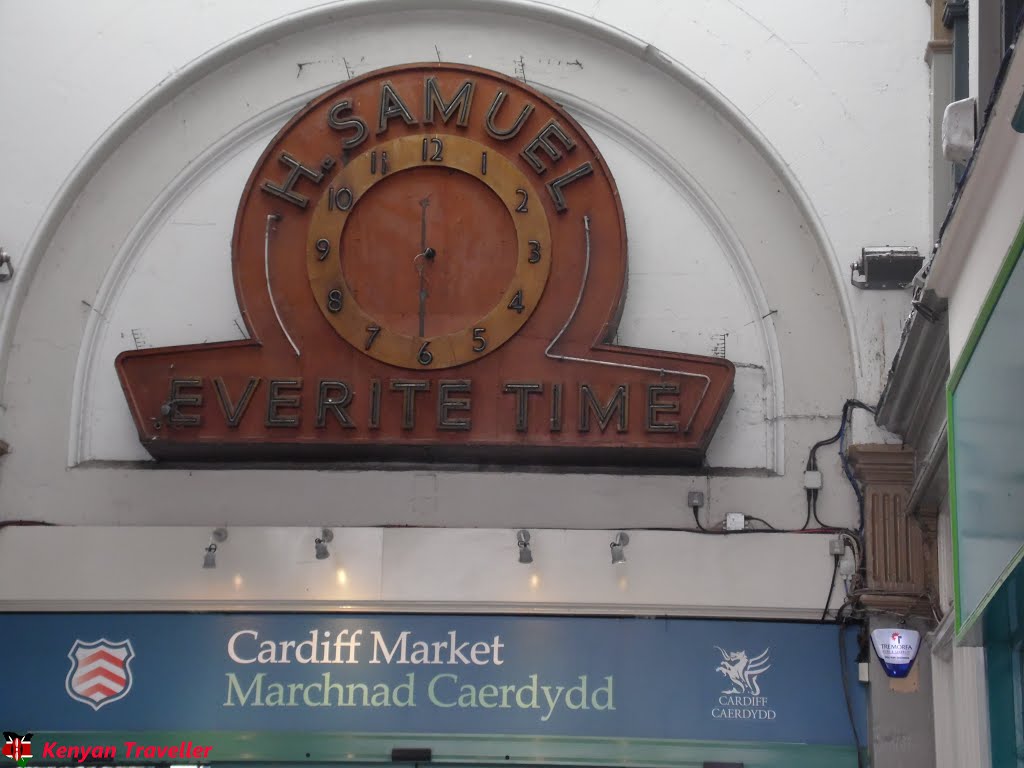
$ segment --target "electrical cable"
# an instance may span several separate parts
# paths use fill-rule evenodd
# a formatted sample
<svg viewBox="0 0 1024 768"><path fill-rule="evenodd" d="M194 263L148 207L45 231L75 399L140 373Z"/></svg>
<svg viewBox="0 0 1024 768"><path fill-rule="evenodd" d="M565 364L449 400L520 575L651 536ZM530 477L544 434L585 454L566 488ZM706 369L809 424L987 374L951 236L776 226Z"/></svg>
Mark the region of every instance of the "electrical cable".
<svg viewBox="0 0 1024 768"><path fill-rule="evenodd" d="M844 402L841 412L840 425L836 433L831 437L818 441L811 447L806 464L806 471L818 471L817 452L820 448L839 442L840 460L845 474L853 488L858 501L858 532L863 532L864 522L863 495L851 471L843 449L846 430L851 418L852 411L856 408L860 408L872 414L876 414L876 408L868 405L857 399L849 399ZM816 506L818 489L808 489L808 516L813 517L818 524L823 527L829 527L818 517Z"/></svg>
<svg viewBox="0 0 1024 768"><path fill-rule="evenodd" d="M819 526L824 527L831 527L822 522L822 520L818 517L817 510L817 502L818 492L816 488L811 491L810 509L809 507L810 513Z"/></svg>
<svg viewBox="0 0 1024 768"><path fill-rule="evenodd" d="M839 555L833 555L834 565L828 593L820 621L825 621L833 593L839 566Z"/></svg>
<svg viewBox="0 0 1024 768"><path fill-rule="evenodd" d="M857 500L859 517L859 525L858 530L863 532L864 524L864 497L859 485L850 468L844 447L845 433L844 429L844 434L840 436L839 447L839 455L841 464L845 474L853 489Z"/></svg>
<svg viewBox="0 0 1024 768"><path fill-rule="evenodd" d="M848 677L846 648L843 635L846 624L842 619L843 609L847 607L848 603L844 603L837 613L837 620L839 624L837 632L839 648L840 673L843 689L845 702L851 729L854 739L854 744L857 756L858 768L864 768L864 764L857 727L850 694Z"/></svg>
<svg viewBox="0 0 1024 768"><path fill-rule="evenodd" d="M818 489L806 489L806 511L804 524L799 529L779 529L760 517L746 515L747 519L756 521L764 525L766 529L729 531L713 530L705 527L699 520L699 507L693 505L692 509L698 532L712 534L763 533L783 533L810 532L808 528L812 517L819 526L819 532L848 532L859 538L862 534L864 523L864 504L863 495L850 469L843 450L845 432L853 409L859 408L875 414L876 408L868 405L857 399L850 398L845 401L842 408L839 428L834 435L817 442L811 447L806 464L806 471L818 471L817 452L820 448L839 442L840 459L845 473L853 488L858 501L858 528L854 530L827 524L817 514ZM834 589L835 574L831 585Z"/></svg>
<svg viewBox="0 0 1024 768"><path fill-rule="evenodd" d="M699 519L699 506L695 505L692 508L694 518L699 531L711 533L712 531L704 527L701 523Z"/></svg>
<svg viewBox="0 0 1024 768"><path fill-rule="evenodd" d="M816 455L818 450L823 447L833 444L840 440L845 426L851 411L855 408L859 408L867 411L872 414L876 414L876 409L863 403L862 401L855 399L848 399L844 403L841 413L841 422L839 430L832 437L821 440L814 444L810 450L806 467L807 470L816 470L817 466Z"/></svg>
<svg viewBox="0 0 1024 768"><path fill-rule="evenodd" d="M772 530L779 530L772 525L767 521L759 517L751 515L747 515L745 519L756 521L762 523L767 529Z"/></svg>

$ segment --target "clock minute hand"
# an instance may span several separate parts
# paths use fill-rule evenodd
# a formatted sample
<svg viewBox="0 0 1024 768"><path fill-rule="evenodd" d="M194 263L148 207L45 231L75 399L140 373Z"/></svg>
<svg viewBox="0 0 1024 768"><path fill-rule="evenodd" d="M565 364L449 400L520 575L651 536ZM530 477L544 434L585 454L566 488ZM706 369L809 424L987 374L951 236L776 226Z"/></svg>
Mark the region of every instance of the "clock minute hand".
<svg viewBox="0 0 1024 768"><path fill-rule="evenodd" d="M428 248L426 244L426 217L429 204L429 196L420 200L421 210L421 252L415 259L419 276L419 285L418 302L419 336L423 337L425 333L425 306L427 294L424 270L425 266L424 260L432 260L435 255L433 249Z"/></svg>

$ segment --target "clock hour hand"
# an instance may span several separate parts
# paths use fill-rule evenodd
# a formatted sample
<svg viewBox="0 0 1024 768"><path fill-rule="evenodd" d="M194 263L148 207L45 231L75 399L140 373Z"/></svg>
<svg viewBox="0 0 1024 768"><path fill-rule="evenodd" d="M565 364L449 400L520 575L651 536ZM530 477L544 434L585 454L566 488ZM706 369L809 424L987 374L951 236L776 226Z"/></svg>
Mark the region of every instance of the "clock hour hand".
<svg viewBox="0 0 1024 768"><path fill-rule="evenodd" d="M425 333L426 300L428 296L424 271L425 262L432 261L436 255L435 250L426 246L426 218L429 196L420 200L422 212L421 219L421 252L414 259L419 276L419 292L418 297L419 305L419 336L423 337Z"/></svg>

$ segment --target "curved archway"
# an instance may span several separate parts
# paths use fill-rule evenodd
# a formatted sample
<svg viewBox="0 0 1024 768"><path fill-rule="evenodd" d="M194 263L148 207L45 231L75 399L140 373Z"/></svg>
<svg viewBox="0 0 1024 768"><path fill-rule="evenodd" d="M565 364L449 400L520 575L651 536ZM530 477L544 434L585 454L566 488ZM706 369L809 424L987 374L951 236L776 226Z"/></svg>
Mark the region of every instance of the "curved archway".
<svg viewBox="0 0 1024 768"><path fill-rule="evenodd" d="M826 392L847 391L859 363L844 292L837 289L837 265L820 222L792 174L754 127L703 81L650 46L586 17L546 6L499 0L471 4L447 0L435 3L431 16L403 13L403 24L432 33L447 29L447 55L475 55L472 63L500 67L515 75L516 63L507 46L484 52L459 49L457 36L492 23L498 13L541 50L555 38L589 54L587 70L540 69L530 82L558 98L609 146L619 146L617 177L651 169L678 198L680 214L700 228L733 275L747 313L736 322L757 332L758 357L752 354L750 402L769 397L758 412L744 404L722 428L734 439L746 427L765 431L761 458L739 457L716 445L711 457L716 466L784 471L782 415L804 412ZM359 0L293 15L230 41L165 82L112 128L77 169L37 232L20 280L5 310L1 352L7 361L17 319L30 291L40 290L38 307L58 307L66 339L82 332L82 313L73 298L82 286L103 284L90 299L81 354L62 355L62 371L73 358L75 389L61 385L72 397L67 462L142 459L118 447L97 452L89 434L95 422L110 422L115 398L93 403L94 373L106 364L102 343L126 284L138 276L144 253L180 205L207 182L224 197L232 162L241 160L299 105L337 79L342 65L334 61L311 84L295 77L290 55L298 51L329 57L358 34L366 51L375 46L392 63L397 53L386 45L393 12L408 6L399 0ZM74 290L29 279L51 253L55 270L68 263L68 242L86 243L85 230L92 239L88 262L75 264ZM639 264L658 247L654 236L644 250L644 213L639 202L626 220L635 246L630 259ZM620 330L634 341L656 331L657 320L639 310ZM824 367L826 382L805 383L782 374L812 360ZM233 331L224 316L196 332ZM403 50L398 60L422 58L422 50ZM146 173L126 170L145 161ZM73 203L77 208L74 222L67 217ZM153 148L173 150L154 158ZM47 411L41 402L28 410ZM785 319L771 313L781 306Z"/></svg>

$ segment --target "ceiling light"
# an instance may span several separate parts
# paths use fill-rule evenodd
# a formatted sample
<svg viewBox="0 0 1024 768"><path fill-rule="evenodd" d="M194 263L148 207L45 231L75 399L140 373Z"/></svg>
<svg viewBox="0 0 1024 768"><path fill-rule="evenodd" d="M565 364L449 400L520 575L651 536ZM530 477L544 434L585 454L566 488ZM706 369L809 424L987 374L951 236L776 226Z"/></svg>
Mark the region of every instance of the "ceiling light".
<svg viewBox="0 0 1024 768"><path fill-rule="evenodd" d="M223 543L229 537L226 528L215 528L211 535L211 540L209 544L205 549L203 564L203 569L216 569L216 559L217 543Z"/></svg>
<svg viewBox="0 0 1024 768"><path fill-rule="evenodd" d="M315 558L319 560L326 559L331 555L326 544L333 541L333 530L326 528L322 528L320 537L315 539Z"/></svg>
<svg viewBox="0 0 1024 768"><path fill-rule="evenodd" d="M519 563L524 564L529 564L533 562L532 552L530 548L530 543L531 537L529 532L525 530L520 530L517 534L517 538L519 550Z"/></svg>
<svg viewBox="0 0 1024 768"><path fill-rule="evenodd" d="M624 551L625 546L629 544L629 535L623 532L618 532L614 540L610 543L611 555L611 561L614 566L626 562Z"/></svg>

